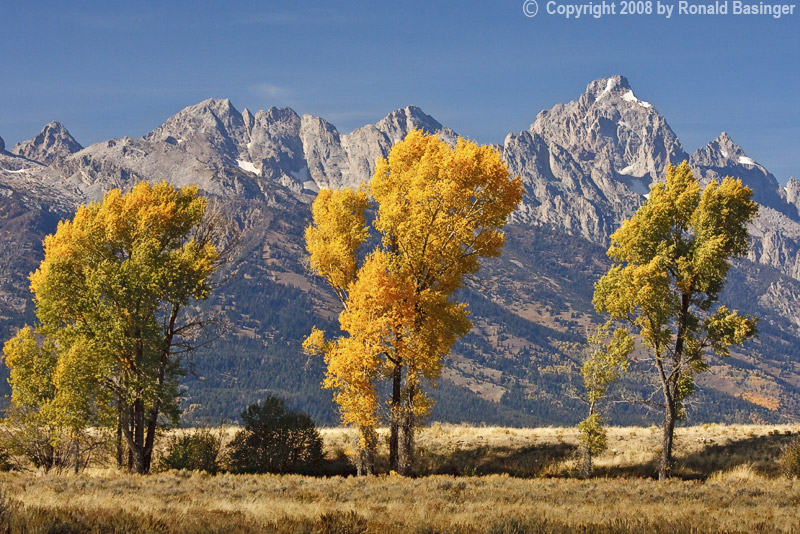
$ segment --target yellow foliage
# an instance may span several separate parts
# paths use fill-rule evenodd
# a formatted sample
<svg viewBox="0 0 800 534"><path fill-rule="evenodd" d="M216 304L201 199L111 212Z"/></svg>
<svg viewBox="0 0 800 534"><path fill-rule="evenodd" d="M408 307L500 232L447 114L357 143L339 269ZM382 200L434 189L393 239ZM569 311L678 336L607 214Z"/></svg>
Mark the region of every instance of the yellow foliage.
<svg viewBox="0 0 800 534"><path fill-rule="evenodd" d="M311 267L326 279L342 301L346 301L346 291L350 283L355 279L357 268L356 252L368 235L364 215L369 199L368 194L362 187L357 190L347 190L335 191L324 189L320 191L312 207L312 214L315 221L324 221L324 224L309 225L305 235L307 249L310 253Z"/></svg>
<svg viewBox="0 0 800 534"><path fill-rule="evenodd" d="M177 188L165 182L153 184L142 182L126 194L116 189L109 191L102 201L80 206L72 220L61 221L55 233L44 238L45 259L30 277L38 321L36 332L45 341L39 346L30 329L24 329L3 349L10 367L13 402L39 406L51 423L76 428L97 421L99 410L115 405L124 414L132 407L155 422L161 409L175 399L174 379L180 368L180 357L172 353L172 344L193 333L200 323L179 314L190 301L206 299L210 291L210 279L219 257L216 248L203 225L207 201L199 195L196 187ZM23 398L33 383L46 385L50 391ZM37 366L44 354L50 358L43 373ZM139 446L141 454L148 454L143 443L130 444ZM141 416L137 425L150 424Z"/></svg>
<svg viewBox="0 0 800 534"><path fill-rule="evenodd" d="M366 431L377 426L379 409L377 383L402 371L408 399L402 409L417 418L428 412L431 402L418 390L422 380L435 381L441 373L442 360L458 337L465 335L470 327L466 305L452 301L452 295L480 266L480 258L498 256L504 243L503 225L520 200L523 192L520 178L511 178L499 155L493 149L460 139L454 149L436 137L414 130L393 147L387 159L379 159L370 187L362 186L357 190L321 191L313 206L313 222L305 233L312 269L325 278L345 305L339 323L345 334L329 342L316 328L303 345L308 353L323 353L328 367L324 387L333 388L345 422ZM365 215L371 195L376 211L373 225L381 240L364 256L358 250L368 240L369 230Z"/></svg>

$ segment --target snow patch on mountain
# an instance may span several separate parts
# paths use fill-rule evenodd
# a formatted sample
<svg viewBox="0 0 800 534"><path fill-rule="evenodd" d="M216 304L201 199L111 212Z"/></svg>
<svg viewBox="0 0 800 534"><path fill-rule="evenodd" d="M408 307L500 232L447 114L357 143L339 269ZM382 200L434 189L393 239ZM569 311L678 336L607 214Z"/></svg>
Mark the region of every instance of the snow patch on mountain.
<svg viewBox="0 0 800 534"><path fill-rule="evenodd" d="M613 78L609 78L607 82L606 86L604 90L601 94L600 96L602 96L610 92L615 85L615 81Z"/></svg>
<svg viewBox="0 0 800 534"><path fill-rule="evenodd" d="M625 101L634 103L638 104L643 107L647 108L651 108L652 106L649 102L642 101L637 98L632 90L628 90L622 97Z"/></svg>
<svg viewBox="0 0 800 534"><path fill-rule="evenodd" d="M238 167L246 172L250 172L256 174L260 174L261 171L251 162L243 160L236 159Z"/></svg>

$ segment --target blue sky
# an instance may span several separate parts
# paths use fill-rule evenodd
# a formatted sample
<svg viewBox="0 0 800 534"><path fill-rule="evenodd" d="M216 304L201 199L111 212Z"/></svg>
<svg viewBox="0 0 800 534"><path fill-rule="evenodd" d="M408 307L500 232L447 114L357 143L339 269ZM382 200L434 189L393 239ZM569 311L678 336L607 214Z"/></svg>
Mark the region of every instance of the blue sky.
<svg viewBox="0 0 800 534"><path fill-rule="evenodd" d="M344 132L378 120L393 110L413 103L466 137L482 142L501 142L507 133L527 129L540 110L577 98L591 80L613 74L625 75L639 98L649 101L665 116L689 153L713 139L723 130L783 182L800 171L800 9L779 19L763 16L620 15L609 16L574 20L547 14L546 0L540 0L537 17L525 17L522 0L437 2L423 1L305 2L209 2L200 0L125 3L107 2L4 2L0 12L0 134L9 146L34 136L50 120L60 120L84 146L113 137L141 136L184 107L209 97L229 98L239 110L285 106L324 117ZM676 5L678 0L662 0L662 4Z"/></svg>

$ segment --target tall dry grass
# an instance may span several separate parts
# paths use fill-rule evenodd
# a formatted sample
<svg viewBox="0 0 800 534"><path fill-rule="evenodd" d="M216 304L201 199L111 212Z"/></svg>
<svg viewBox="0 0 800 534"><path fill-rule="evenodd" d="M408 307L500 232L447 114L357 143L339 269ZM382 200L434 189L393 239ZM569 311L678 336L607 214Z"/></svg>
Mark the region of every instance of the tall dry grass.
<svg viewBox="0 0 800 534"><path fill-rule="evenodd" d="M523 477L572 477L576 475L578 464L577 452L579 445L577 429L569 427L521 428L479 427L435 423L418 432L416 474L450 474L459 475L506 474ZM745 464L764 476L777 476L780 472L779 458L785 445L800 434L800 425L707 425L676 428L674 452L676 466L673 472L678 478L703 479L715 472L729 470ZM608 427L608 449L594 459L595 473L601 477L656 477L658 453L661 441L661 429L654 426L649 428L635 427ZM350 450L355 440L355 431L341 428L321 429L328 456L340 455ZM381 436L378 463L385 471L388 467L388 430L384 429L379 432Z"/></svg>
<svg viewBox="0 0 800 534"><path fill-rule="evenodd" d="M800 481L778 476L777 455L782 443L800 432L800 426L711 425L678 429L678 479L660 483L652 479L658 432L647 428L610 428L610 449L596 460L600 477L590 480L574 479L576 431L564 428L518 429L435 424L419 433L419 469L438 474L410 478L388 475L369 477L329 477L221 475L172 471L145 476L127 475L112 469L91 469L79 475L47 474L32 471L0 474L0 532L212 532L363 533L398 532L471 534L475 533L570 532L727 532L800 532ZM352 432L341 429L322 429L328 455L341 455L352 443Z"/></svg>

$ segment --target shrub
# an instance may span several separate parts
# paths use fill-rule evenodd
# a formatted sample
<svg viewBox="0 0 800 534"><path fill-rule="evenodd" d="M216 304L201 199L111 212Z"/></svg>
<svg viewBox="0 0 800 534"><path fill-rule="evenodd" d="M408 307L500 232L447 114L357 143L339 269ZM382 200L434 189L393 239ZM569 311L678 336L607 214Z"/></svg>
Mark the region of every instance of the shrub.
<svg viewBox="0 0 800 534"><path fill-rule="evenodd" d="M796 438L784 447L780 462L783 473L790 478L800 478L800 438Z"/></svg>
<svg viewBox="0 0 800 534"><path fill-rule="evenodd" d="M216 474L220 467L218 459L221 447L221 438L214 435L209 429L200 429L182 436L175 436L171 438L167 446L167 454L159 461L159 470L178 469L205 471L211 474Z"/></svg>
<svg viewBox="0 0 800 534"><path fill-rule="evenodd" d="M14 469L14 465L12 463L11 455L4 445L0 442L0 472L5 472L10 471Z"/></svg>
<svg viewBox="0 0 800 534"><path fill-rule="evenodd" d="M260 404L253 404L247 407L241 416L246 427L237 433L228 447L228 460L230 472L238 473L314 473L322 459L322 439L312 419L307 414L288 410L280 398L270 395Z"/></svg>
<svg viewBox="0 0 800 534"><path fill-rule="evenodd" d="M0 429L0 470L4 471L16 467L22 467L27 463L46 472L52 469L59 471L75 465L77 459L78 465L82 464L83 458L75 458L75 440L67 433L47 425L43 425L33 410L23 409L11 405L6 412L6 416Z"/></svg>

